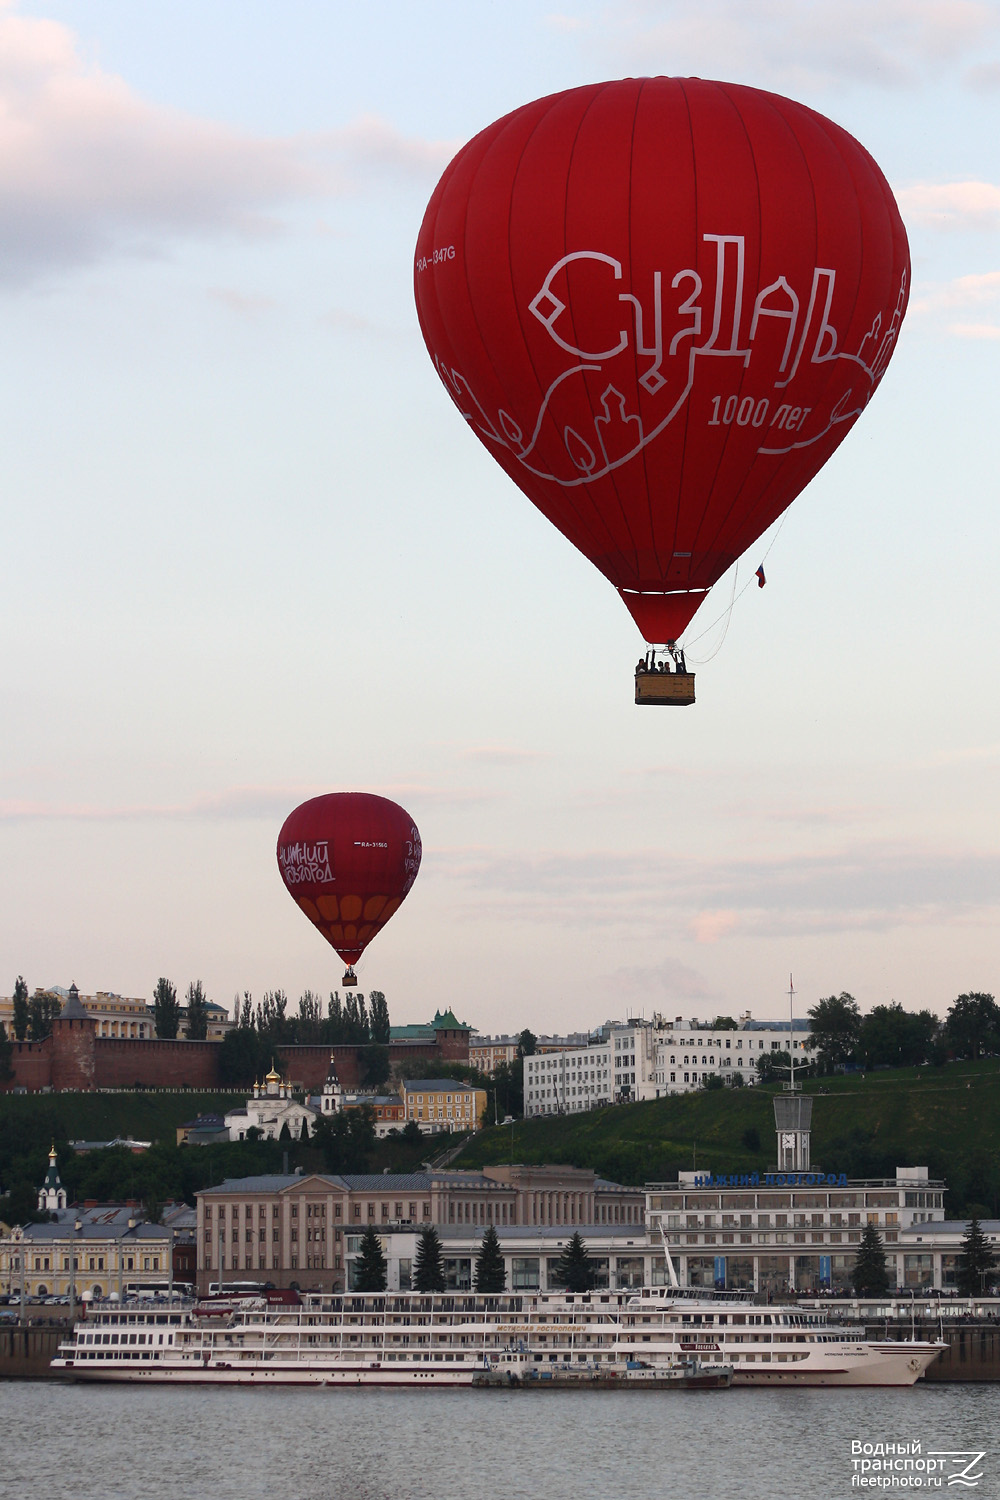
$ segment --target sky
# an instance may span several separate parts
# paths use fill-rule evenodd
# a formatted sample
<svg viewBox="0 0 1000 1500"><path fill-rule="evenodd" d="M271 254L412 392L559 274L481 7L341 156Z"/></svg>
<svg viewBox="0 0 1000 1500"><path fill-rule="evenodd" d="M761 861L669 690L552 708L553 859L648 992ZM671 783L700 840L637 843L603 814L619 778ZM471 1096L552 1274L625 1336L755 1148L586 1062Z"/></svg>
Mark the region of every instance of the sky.
<svg viewBox="0 0 1000 1500"><path fill-rule="evenodd" d="M394 1022L420 1021L447 1005L480 1030L572 1031L625 1015L785 1015L790 974L801 1011L831 992L943 1013L961 991L1000 991L1000 620L997 449L1000 336L1000 5L977 0L625 0L614 4L286 0L280 7L254 0L0 0L0 617L0 990L58 984L149 997L160 974L229 1005L237 993L336 989L343 966L282 890L273 852L279 826L298 801L326 790L371 790L403 803L421 828L424 862L411 895L359 965L361 987L384 990ZM910 237L914 291L896 353L871 407L789 513L767 556L767 589L742 592L726 624L731 579L722 580L686 635L699 675L696 707L647 713L631 703L639 635L612 587L534 509L467 430L434 375L411 298L413 245L433 185L458 146L503 113L541 95L603 78L658 73L719 78L788 93L845 126L870 149L893 187ZM741 565L749 578L770 536Z"/></svg>

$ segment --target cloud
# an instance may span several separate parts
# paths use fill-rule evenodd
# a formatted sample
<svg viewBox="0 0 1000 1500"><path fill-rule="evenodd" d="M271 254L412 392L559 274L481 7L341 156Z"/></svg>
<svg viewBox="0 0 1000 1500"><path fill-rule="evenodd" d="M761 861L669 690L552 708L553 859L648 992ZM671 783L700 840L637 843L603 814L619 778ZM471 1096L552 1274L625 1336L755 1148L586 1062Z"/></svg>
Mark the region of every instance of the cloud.
<svg viewBox="0 0 1000 1500"><path fill-rule="evenodd" d="M460 758L473 761L479 764L503 766L534 763L551 758L546 752L536 751L504 745L482 745L469 747L459 752Z"/></svg>
<svg viewBox="0 0 1000 1500"><path fill-rule="evenodd" d="M717 942L729 936L781 936L874 930L979 919L1000 905L1000 855L973 851L953 852L919 847L869 844L829 853L729 860L686 857L654 850L625 854L615 851L561 852L525 857L483 849L438 849L436 871L466 890L466 912L475 914L487 896L492 913L503 912L508 919L570 927L617 928L643 937L682 930L699 942Z"/></svg>
<svg viewBox="0 0 1000 1500"><path fill-rule="evenodd" d="M666 959L660 964L648 966L627 966L619 968L607 977L606 984L626 996L644 997L654 1001L706 1000L719 998L718 993L710 988L704 976L684 963L673 959Z"/></svg>
<svg viewBox="0 0 1000 1500"><path fill-rule="evenodd" d="M995 315L1000 317L1000 271L962 276L948 283L927 286L911 306L914 312L921 315L940 313L951 313L965 309L995 309ZM975 339L994 339L1000 336L1000 328L996 323L979 319L972 321L958 321L947 324L947 332L956 337Z"/></svg>
<svg viewBox="0 0 1000 1500"><path fill-rule="evenodd" d="M948 183L918 183L898 191L896 195L903 217L937 229L960 230L992 230L1000 221L1000 185L979 181L960 181Z"/></svg>
<svg viewBox="0 0 1000 1500"><path fill-rule="evenodd" d="M365 317L341 308L333 308L320 315L318 321L323 325L339 332L361 332L368 333L380 331L373 322Z"/></svg>
<svg viewBox="0 0 1000 1500"><path fill-rule="evenodd" d="M966 79L970 86L978 92L987 93L1000 89L1000 63L995 62L970 67L966 74Z"/></svg>
<svg viewBox="0 0 1000 1500"><path fill-rule="evenodd" d="M937 72L968 57L978 60L998 29L995 6L976 0L853 0L693 0L634 0L614 10L615 49L644 74L694 72L703 76L768 82L791 92L855 82L891 88L913 85L926 73ZM610 40L605 31L600 40L605 54Z"/></svg>
<svg viewBox="0 0 1000 1500"><path fill-rule="evenodd" d="M274 298L246 295L229 288L210 288L207 294L210 298L221 303L242 317L254 317L261 312L269 310L275 306Z"/></svg>
<svg viewBox="0 0 1000 1500"><path fill-rule="evenodd" d="M713 943L730 934L739 926L740 918L736 912L725 910L712 910L698 913L691 922L691 933L698 943Z"/></svg>
<svg viewBox="0 0 1000 1500"><path fill-rule="evenodd" d="M1000 325L986 324L976 324L958 323L949 325L948 332L957 337L984 340L993 340L1000 339Z"/></svg>
<svg viewBox="0 0 1000 1500"><path fill-rule="evenodd" d="M589 19L561 13L551 13L544 18L544 23L550 30L564 34L579 32L587 30L592 26Z"/></svg>
<svg viewBox="0 0 1000 1500"><path fill-rule="evenodd" d="M431 141L405 136L382 117L370 114L358 118L345 127L315 138L318 147L339 157L349 172L359 180L368 169L374 168L410 177L414 176L436 180L463 142L460 138L444 141Z"/></svg>
<svg viewBox="0 0 1000 1500"><path fill-rule="evenodd" d="M84 59L73 31L56 22L17 15L0 0L0 237L4 246L0 277L9 284L24 283L53 272L91 264L112 253L155 256L180 237L226 234L254 237L277 232L280 211L296 200L356 190L378 172L430 177L444 165L454 146L406 138L385 121L369 116L322 136L267 139L145 101L122 79Z"/></svg>
<svg viewBox="0 0 1000 1500"><path fill-rule="evenodd" d="M326 790L319 786L240 786L177 803L128 803L112 804L46 801L23 798L0 799L0 824L41 821L106 822L151 820L268 820L280 824L297 804ZM361 788L379 795L435 806L461 806L501 800L503 793L475 788L447 787L408 784L404 786L384 786Z"/></svg>

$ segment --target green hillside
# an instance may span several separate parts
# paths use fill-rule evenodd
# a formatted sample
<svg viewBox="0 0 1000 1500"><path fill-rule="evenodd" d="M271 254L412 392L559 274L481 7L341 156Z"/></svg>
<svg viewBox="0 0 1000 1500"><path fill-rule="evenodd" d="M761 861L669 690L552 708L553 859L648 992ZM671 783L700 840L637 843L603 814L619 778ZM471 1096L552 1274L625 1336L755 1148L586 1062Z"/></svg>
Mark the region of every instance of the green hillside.
<svg viewBox="0 0 1000 1500"><path fill-rule="evenodd" d="M989 1060L941 1067L883 1071L806 1081L805 1090L815 1095L811 1156L816 1167L856 1177L892 1175L898 1165L926 1165L949 1184L948 1208L958 1214L975 1204L1000 1217L1000 1062ZM772 1101L774 1088L706 1092L487 1129L472 1140L453 1165L469 1167L513 1161L529 1163L558 1162L596 1169L603 1175L626 1184L675 1179L678 1169L739 1173L773 1168L776 1153Z"/></svg>
<svg viewBox="0 0 1000 1500"><path fill-rule="evenodd" d="M892 1175L900 1165L926 1165L949 1186L948 1209L958 1215L976 1206L990 1217L1000 1217L1000 1061L990 1060L806 1081L805 1088L815 1095L812 1144L815 1167L856 1177ZM0 1193L17 1181L23 1193L41 1181L49 1142L56 1140L66 1185L92 1197L128 1175L136 1197L188 1195L208 1181L281 1167L278 1143L244 1143L208 1148L175 1148L175 1127L199 1113L222 1112L234 1102L234 1094L136 1092L108 1094L0 1095ZM706 1092L488 1129L472 1139L452 1165L470 1167L502 1162L561 1163L593 1168L606 1177L631 1185L674 1178L681 1167L728 1173L766 1170L776 1159L771 1088ZM160 1143L152 1154L103 1167L98 1158L73 1158L64 1145L71 1139L104 1139L127 1135ZM441 1144L383 1142L355 1170L410 1170ZM292 1143L291 1164L322 1169L323 1161L314 1148Z"/></svg>

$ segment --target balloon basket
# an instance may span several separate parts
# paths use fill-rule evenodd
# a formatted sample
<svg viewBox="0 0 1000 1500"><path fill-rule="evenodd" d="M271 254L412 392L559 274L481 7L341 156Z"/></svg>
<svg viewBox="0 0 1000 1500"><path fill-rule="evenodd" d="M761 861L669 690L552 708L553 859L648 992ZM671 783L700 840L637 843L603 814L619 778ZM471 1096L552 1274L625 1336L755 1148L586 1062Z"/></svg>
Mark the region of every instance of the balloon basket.
<svg viewBox="0 0 1000 1500"><path fill-rule="evenodd" d="M346 970L343 976L342 983L345 987L356 987L358 982L356 972L351 965Z"/></svg>
<svg viewBox="0 0 1000 1500"><path fill-rule="evenodd" d="M687 706L695 703L695 675L691 672L644 670L635 673L635 704L640 705L650 704L676 706Z"/></svg>

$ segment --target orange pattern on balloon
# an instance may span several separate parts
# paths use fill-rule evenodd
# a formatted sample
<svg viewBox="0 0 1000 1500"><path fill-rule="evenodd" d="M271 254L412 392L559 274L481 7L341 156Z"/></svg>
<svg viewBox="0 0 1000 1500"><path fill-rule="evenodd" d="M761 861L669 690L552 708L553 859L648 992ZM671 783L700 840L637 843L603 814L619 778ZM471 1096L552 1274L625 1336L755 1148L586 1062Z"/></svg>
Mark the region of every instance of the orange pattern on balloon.
<svg viewBox="0 0 1000 1500"><path fill-rule="evenodd" d="M365 903L363 916L366 922L374 922L381 916L387 900L386 896L382 895L376 895L370 897Z"/></svg>
<svg viewBox="0 0 1000 1500"><path fill-rule="evenodd" d="M344 922L355 922L361 914L362 908L362 898L357 895L345 895L340 898L340 916Z"/></svg>
<svg viewBox="0 0 1000 1500"><path fill-rule="evenodd" d="M329 921L337 921L339 916L337 898L335 894L331 893L318 897L316 904L322 917Z"/></svg>

